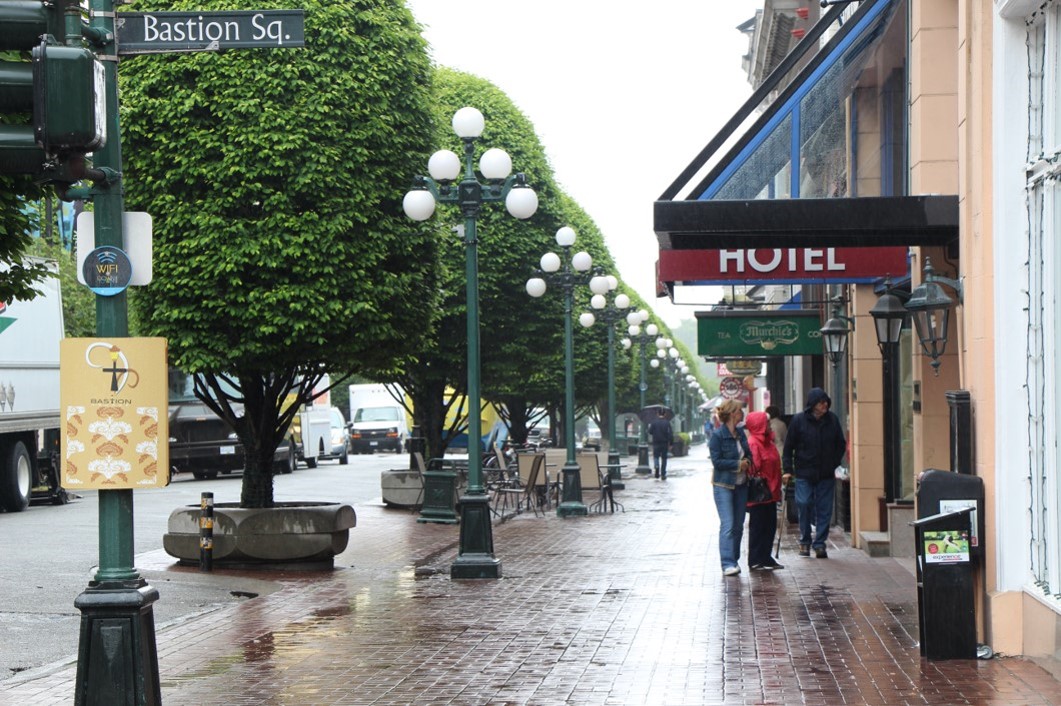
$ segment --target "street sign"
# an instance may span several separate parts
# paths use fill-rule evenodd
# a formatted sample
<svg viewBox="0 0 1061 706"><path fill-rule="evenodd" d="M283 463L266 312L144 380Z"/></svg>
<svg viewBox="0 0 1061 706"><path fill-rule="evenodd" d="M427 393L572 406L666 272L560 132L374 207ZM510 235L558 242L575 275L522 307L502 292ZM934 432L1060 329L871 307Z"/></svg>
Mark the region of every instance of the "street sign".
<svg viewBox="0 0 1061 706"><path fill-rule="evenodd" d="M304 10L270 10L214 12L119 12L116 19L118 55L130 55L167 52L219 51L229 49L262 48L287 48L304 46Z"/></svg>

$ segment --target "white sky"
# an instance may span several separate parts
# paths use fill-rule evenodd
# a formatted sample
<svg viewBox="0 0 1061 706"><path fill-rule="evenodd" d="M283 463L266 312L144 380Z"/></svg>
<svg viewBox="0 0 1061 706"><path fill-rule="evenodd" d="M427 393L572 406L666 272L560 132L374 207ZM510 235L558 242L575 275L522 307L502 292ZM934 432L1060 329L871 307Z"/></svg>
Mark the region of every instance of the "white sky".
<svg viewBox="0 0 1061 706"><path fill-rule="evenodd" d="M676 306L655 297L654 270L659 251L652 220L652 204L752 93L740 63L748 48L747 38L735 28L762 8L762 0L658 0L653 3L588 0L407 0L407 5L424 29L434 62L488 79L505 93L530 120L544 146L559 185L583 207L601 229L622 278L672 327L707 306Z"/></svg>

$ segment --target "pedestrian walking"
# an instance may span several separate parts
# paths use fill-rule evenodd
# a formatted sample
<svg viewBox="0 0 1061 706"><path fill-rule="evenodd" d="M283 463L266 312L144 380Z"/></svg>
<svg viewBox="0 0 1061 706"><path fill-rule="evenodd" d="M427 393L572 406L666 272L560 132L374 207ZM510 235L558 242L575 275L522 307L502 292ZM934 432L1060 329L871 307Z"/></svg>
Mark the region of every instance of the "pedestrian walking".
<svg viewBox="0 0 1061 706"><path fill-rule="evenodd" d="M831 399L822 388L812 388L809 392L804 410L793 417L788 427L782 458L784 473L796 475L795 497L800 528L799 555L807 557L813 547L816 558L827 558L826 544L832 517L835 489L835 469L840 463L846 450L846 443L842 427L836 415L830 411ZM813 524L815 530L812 537L811 530Z"/></svg>
<svg viewBox="0 0 1061 706"><path fill-rule="evenodd" d="M787 426L781 418L781 410L777 406L771 405L765 408L765 412L769 418L769 425L774 437L774 443L778 451L779 456L783 453L783 449L787 433Z"/></svg>
<svg viewBox="0 0 1061 706"><path fill-rule="evenodd" d="M736 400L726 400L716 409L721 425L710 438L708 444L713 469L712 482L714 499L720 520L719 539L719 550L723 574L727 576L737 575L741 572L738 564L747 504L747 474L751 466L751 452L743 429L737 426L743 418L743 404Z"/></svg>
<svg viewBox="0 0 1061 706"><path fill-rule="evenodd" d="M752 458L752 474L763 477L770 492L769 500L748 503L748 563L751 570L772 570L785 568L770 555L777 529L777 503L781 500L782 484L782 474L780 454L775 444L768 413L756 411L748 414L745 423L745 431Z"/></svg>
<svg viewBox="0 0 1061 706"><path fill-rule="evenodd" d="M652 442L653 450L653 460L656 479L667 480L667 462L670 446L673 439L673 434L670 422L666 417L667 409L660 407L657 411L657 417L650 422L647 432Z"/></svg>

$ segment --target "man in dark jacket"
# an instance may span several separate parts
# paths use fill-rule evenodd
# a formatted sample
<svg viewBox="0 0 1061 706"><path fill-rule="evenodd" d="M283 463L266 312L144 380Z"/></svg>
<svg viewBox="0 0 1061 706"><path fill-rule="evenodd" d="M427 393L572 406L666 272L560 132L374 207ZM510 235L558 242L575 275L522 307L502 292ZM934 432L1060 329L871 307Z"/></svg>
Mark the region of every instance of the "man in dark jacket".
<svg viewBox="0 0 1061 706"><path fill-rule="evenodd" d="M649 423L647 433L652 442L655 477L666 481L667 475L667 460L670 446L673 439L672 429L669 421L666 417L666 410L661 407L657 410L658 416Z"/></svg>
<svg viewBox="0 0 1061 706"><path fill-rule="evenodd" d="M846 450L844 432L836 415L830 411L831 400L822 388L812 388L808 394L805 409L793 417L789 425L782 456L784 473L796 475L795 500L797 506L800 530L799 556L809 556L812 546L817 558L827 558L826 544L832 515L835 489L835 469L841 462ZM812 538L811 531L812 523L816 529Z"/></svg>

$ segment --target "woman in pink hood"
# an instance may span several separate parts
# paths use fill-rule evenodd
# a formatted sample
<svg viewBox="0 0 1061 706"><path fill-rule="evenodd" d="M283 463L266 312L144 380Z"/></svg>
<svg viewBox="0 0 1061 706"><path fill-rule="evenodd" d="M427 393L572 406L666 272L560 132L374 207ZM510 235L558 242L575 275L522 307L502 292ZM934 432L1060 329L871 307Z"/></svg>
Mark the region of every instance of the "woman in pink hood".
<svg viewBox="0 0 1061 706"><path fill-rule="evenodd" d="M764 412L751 412L745 420L745 430L755 469L754 474L764 477L771 492L771 499L760 503L748 503L748 560L751 570L771 570L785 568L770 555L777 528L777 503L781 498L782 471L780 458L769 423L769 416Z"/></svg>

